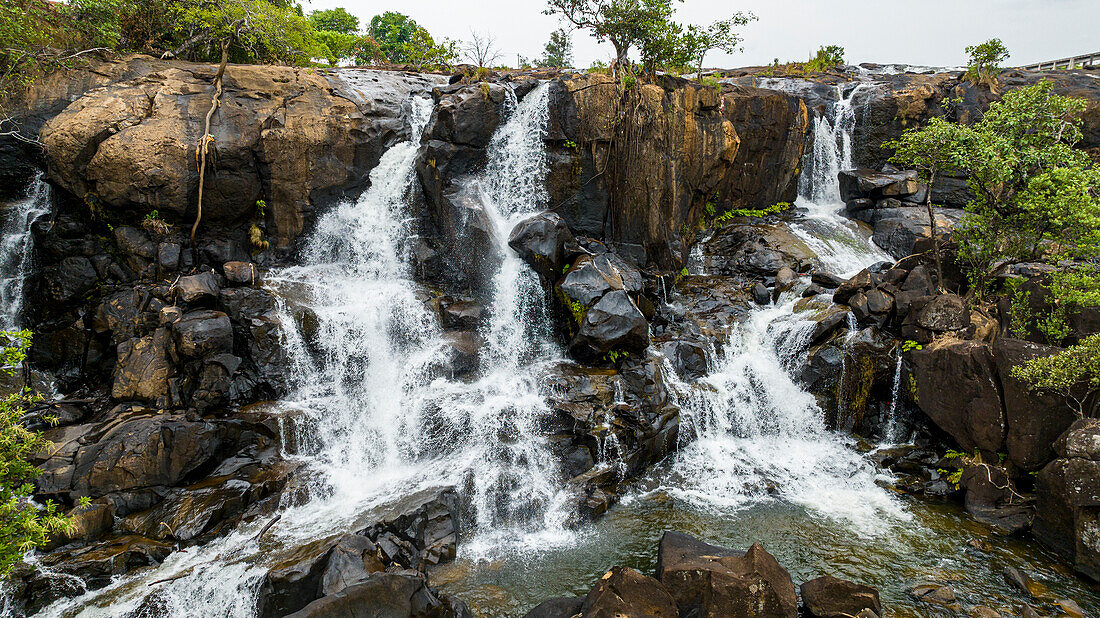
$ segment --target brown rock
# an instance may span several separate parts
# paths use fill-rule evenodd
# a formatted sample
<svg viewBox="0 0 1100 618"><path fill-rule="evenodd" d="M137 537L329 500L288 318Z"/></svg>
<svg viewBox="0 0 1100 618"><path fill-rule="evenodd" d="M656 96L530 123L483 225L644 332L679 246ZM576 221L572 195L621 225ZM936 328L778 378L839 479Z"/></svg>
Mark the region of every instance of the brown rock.
<svg viewBox="0 0 1100 618"><path fill-rule="evenodd" d="M800 590L803 603L811 615L817 618L841 618L854 615L865 608L881 615L881 605L878 592L875 588L828 576L823 576L802 584Z"/></svg>
<svg viewBox="0 0 1100 618"><path fill-rule="evenodd" d="M604 575L586 597L581 608L582 618L677 618L679 613L673 599L661 583L632 569L623 567L614 567Z"/></svg>
<svg viewBox="0 0 1100 618"><path fill-rule="evenodd" d="M223 270L226 278L230 283L242 285L256 285L259 281L259 274L255 264L250 262L236 261L232 261L224 263Z"/></svg>
<svg viewBox="0 0 1100 618"><path fill-rule="evenodd" d="M970 451L976 448L996 453L1003 447L1006 424L990 346L980 342L964 340L940 340L911 353L913 375L917 383L917 404L938 426L952 436L964 450Z"/></svg>

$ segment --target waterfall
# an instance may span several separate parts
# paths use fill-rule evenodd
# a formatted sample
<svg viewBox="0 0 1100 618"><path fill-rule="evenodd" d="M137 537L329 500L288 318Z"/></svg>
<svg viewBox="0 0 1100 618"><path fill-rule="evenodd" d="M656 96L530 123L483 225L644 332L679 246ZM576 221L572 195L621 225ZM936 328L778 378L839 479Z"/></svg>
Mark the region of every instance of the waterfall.
<svg viewBox="0 0 1100 618"><path fill-rule="evenodd" d="M871 241L868 234L861 231L858 224L842 216L844 205L840 195L839 172L853 167L852 150L852 135L857 118L856 97L863 92L868 92L874 87L861 83L836 87L837 101L831 105L829 114L815 116L813 123L813 147L805 156L804 169L799 181L799 196L795 204L806 211L803 219L792 226L793 230L817 255L827 271L843 276L850 276L866 266L879 261L892 261L891 257Z"/></svg>
<svg viewBox="0 0 1100 618"><path fill-rule="evenodd" d="M792 308L800 295L793 292L784 293L776 304L755 310L745 322L733 326L715 371L695 384L681 383L667 364L665 369L681 406L681 425L696 438L676 454L661 488L677 499L724 516L757 503L778 499L802 507L847 524L860 533L876 534L908 516L897 501L876 485L878 470L851 447L849 438L825 429L824 416L813 395L803 390L790 376L803 358L814 324L799 318Z"/></svg>
<svg viewBox="0 0 1100 618"><path fill-rule="evenodd" d="M689 385L678 378L667 359L662 366L681 407L681 426L694 440L681 446L660 482L661 490L700 509L716 512L724 516L763 501L780 500L845 523L861 534L875 535L910 517L898 501L877 485L880 472L851 447L851 438L825 429L824 414L813 395L801 388L792 377L802 362L815 324L800 317L793 309L808 282L804 280L771 305L755 309L744 322L732 326L714 369L705 377ZM891 258L871 242L867 231L843 216L837 172L852 166L851 134L856 118L855 97L865 89L860 83L846 91L839 87L829 115L814 118L814 147L806 156L798 201L799 215L790 227L816 254L828 272L848 276L872 264ZM849 313L849 338L858 331Z"/></svg>
<svg viewBox="0 0 1100 618"><path fill-rule="evenodd" d="M904 438L900 433L899 420L897 417L903 366L903 352L900 346L897 351L897 359L893 382L890 402L885 423L884 438L884 442L891 444L898 443Z"/></svg>
<svg viewBox="0 0 1100 618"><path fill-rule="evenodd" d="M571 511L560 472L539 425L549 411L539 380L546 369L560 361L560 352L553 343L543 291L536 275L505 243L516 222L545 208L548 196L544 185L548 164L543 142L549 120L549 85L541 84L516 105L509 90L511 116L492 138L486 170L466 187L477 196L493 228L500 265L492 280L492 297L479 377L474 383L435 381L432 397L450 424L465 427L466 432L453 438L458 445L455 484L473 488L466 494L475 516L474 528L458 550L464 555L477 557L507 548L530 549L567 542L573 537L567 526Z"/></svg>
<svg viewBox="0 0 1100 618"><path fill-rule="evenodd" d="M546 157L542 142L548 120L548 86L541 85L519 102L510 96L507 121L491 141L487 168L464 188L475 193L493 225L501 265L493 279L479 371L471 381L452 380L444 370L448 340L413 276L408 257L414 241L409 203L420 136L430 114L430 101L414 97L409 116L411 140L391 146L371 173L371 187L355 202L342 203L321 217L303 249L301 264L269 273L265 281L282 299L280 311L292 393L281 405L287 442L300 446L286 455L305 464L308 496L305 504L287 505L260 543L255 538L264 521L253 521L201 547L171 554L158 568L133 573L100 590L53 604L42 615L121 616L156 599L159 616L253 616L260 583L269 567L306 544L354 529L364 514L425 488L454 486L469 512L459 552L474 558L515 547L527 550L568 541L569 494L538 422L549 410L539 384L543 370L558 362L537 277L504 242L515 221L545 207ZM149 581L168 580L149 589Z"/></svg>
<svg viewBox="0 0 1100 618"><path fill-rule="evenodd" d="M0 331L20 328L24 297L25 279L31 264L33 236L31 232L31 224L49 210L50 188L39 175L31 184L26 196L3 208L0 214Z"/></svg>

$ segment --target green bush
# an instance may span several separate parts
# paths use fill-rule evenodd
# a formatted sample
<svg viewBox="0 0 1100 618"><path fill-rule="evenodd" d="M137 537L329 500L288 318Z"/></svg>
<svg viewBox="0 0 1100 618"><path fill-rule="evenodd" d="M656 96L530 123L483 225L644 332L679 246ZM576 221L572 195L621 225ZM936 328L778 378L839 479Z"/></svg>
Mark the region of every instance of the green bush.
<svg viewBox="0 0 1100 618"><path fill-rule="evenodd" d="M41 506L30 501L34 488L31 482L41 471L28 461L32 455L47 448L49 444L39 433L29 430L20 422L27 404L37 399L25 393L16 393L0 400L0 579L4 578L21 559L24 553L45 544L52 533L71 530L72 521L58 513L56 505L48 501ZM3 370L10 375L18 371L31 341L31 334L27 331L2 331L0 335L0 343L3 347Z"/></svg>

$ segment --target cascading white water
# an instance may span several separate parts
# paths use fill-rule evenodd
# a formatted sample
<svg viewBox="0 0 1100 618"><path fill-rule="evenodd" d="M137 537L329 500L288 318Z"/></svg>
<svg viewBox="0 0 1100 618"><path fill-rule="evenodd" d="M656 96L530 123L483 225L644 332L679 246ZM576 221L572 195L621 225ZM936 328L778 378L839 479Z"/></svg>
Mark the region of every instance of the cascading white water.
<svg viewBox="0 0 1100 618"><path fill-rule="evenodd" d="M284 404L287 431L298 433L296 456L311 470L308 503L286 508L260 543L254 539L261 522L254 522L202 547L174 553L157 569L129 576L104 589L48 607L42 615L121 615L144 603L152 592L163 616L252 616L258 587L269 565L287 552L315 540L352 529L359 518L372 509L427 487L456 486L473 515L459 550L472 557L514 545L529 548L566 541L567 493L537 421L549 411L539 387L540 369L558 361L536 277L503 242L515 221L544 207L546 162L542 141L548 118L548 87L543 84L518 103L511 99L511 115L491 142L487 170L470 182L495 230L501 265L493 280L488 325L477 378L468 382L452 380L441 370L448 341L412 278L407 256L412 236L407 204L420 136L431 107L425 99L414 99L410 116L413 140L390 147L371 174L371 186L357 202L344 203L321 217L303 252L301 265L269 273L266 282L286 300L280 309L293 393ZM305 333L295 316L305 312L313 332ZM145 582L170 579L150 591Z"/></svg>
<svg viewBox="0 0 1100 618"><path fill-rule="evenodd" d="M824 115L814 117L812 151L807 154L803 172L799 180L799 196L795 204L806 211L803 219L792 226L795 233L813 249L827 270L838 275L849 276L870 263L893 259L870 241L867 234L860 231L858 224L839 214L844 208L838 177L839 172L853 167L852 152L852 134L857 118L856 97L870 88L865 84L856 84L845 94L843 86L837 86L837 101L831 105L831 119Z"/></svg>
<svg viewBox="0 0 1100 618"><path fill-rule="evenodd" d="M467 434L455 437L458 442L455 483L472 488L465 494L476 516L475 527L459 549L463 555L477 557L509 547L530 549L567 542L573 536L566 526L571 511L566 507L569 496L538 423L550 412L538 381L544 370L559 360L559 353L552 341L542 288L536 276L505 243L516 222L545 208L547 196L544 184L548 166L543 140L549 118L549 86L543 83L517 104L509 91L509 107L515 108L507 122L497 131L489 147L489 161L485 171L466 188L475 193L493 228L500 265L492 280L493 292L478 379L472 383L435 381L431 397L451 425L465 426Z"/></svg>
<svg viewBox="0 0 1100 618"><path fill-rule="evenodd" d="M0 213L0 284L0 330L19 329L24 296L25 279L31 262L32 244L31 224L49 210L49 187L39 175L30 185L26 196L5 207Z"/></svg>
<svg viewBox="0 0 1100 618"><path fill-rule="evenodd" d="M879 472L851 447L843 436L825 429L822 412L813 396L801 388L790 376L800 362L814 324L799 318L792 309L799 295L788 291L775 304L756 311L743 323L733 326L716 370L695 384L680 383L669 365L664 366L680 401L682 427L696 437L676 455L663 489L673 496L705 509L728 513L763 501L781 499L846 523L861 533L875 534L908 516L896 501L875 484Z"/></svg>
<svg viewBox="0 0 1100 618"><path fill-rule="evenodd" d="M732 327L715 369L708 376L690 385L679 380L670 364L664 361L664 371L680 401L682 427L694 439L677 452L662 484L664 492L699 507L727 513L769 500L779 499L844 522L860 533L876 534L910 517L897 501L875 483L881 477L875 467L850 447L849 439L825 428L823 413L812 394L802 389L792 377L804 359L814 324L799 317L794 309L806 282L783 294L775 304L755 310L745 321ZM871 242L867 233L839 214L844 205L840 198L838 171L851 167L851 134L856 118L854 99L863 87L857 84L846 95L838 87L838 101L833 106L833 119L818 116L814 122L814 144L801 179L798 203L803 214L790 225L815 253L828 271L840 275L850 275L889 256ZM857 332L850 315L849 331Z"/></svg>
<svg viewBox="0 0 1100 618"><path fill-rule="evenodd" d="M903 438L898 417L898 406L902 376L903 364L903 353L900 347L897 351L897 360L894 375L890 402L884 427L884 442L889 443L897 443Z"/></svg>

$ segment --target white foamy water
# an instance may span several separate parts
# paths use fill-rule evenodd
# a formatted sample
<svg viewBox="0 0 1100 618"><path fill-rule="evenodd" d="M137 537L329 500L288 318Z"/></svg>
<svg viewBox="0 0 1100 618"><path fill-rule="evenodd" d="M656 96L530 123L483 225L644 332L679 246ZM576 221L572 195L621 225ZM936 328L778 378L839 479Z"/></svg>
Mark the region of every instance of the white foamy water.
<svg viewBox="0 0 1100 618"><path fill-rule="evenodd" d="M282 404L286 442L300 447L286 456L300 460L309 472L307 503L287 508L260 543L253 538L265 522L253 522L210 544L173 554L155 570L125 577L108 588L49 607L42 615L120 616L145 604L165 616L253 616L257 590L268 567L299 546L365 525L371 511L424 488L456 486L470 514L459 551L473 558L520 547L526 550L570 542L568 494L537 421L549 411L539 388L540 370L558 360L537 278L503 242L516 221L545 207L544 179L547 165L542 142L548 118L548 86L542 85L518 103L509 97L510 117L491 142L486 172L468 182L492 225L501 266L493 278L479 372L470 382L451 379L446 370L447 338L412 277L408 256L413 234L408 205L419 139L431 108L426 99L414 99L410 116L413 139L389 149L371 174L371 186L358 201L342 204L322 216L303 251L301 265L268 274L268 285L286 299L280 307L293 394ZM180 578L148 588L146 583L183 574Z"/></svg>
<svg viewBox="0 0 1100 618"><path fill-rule="evenodd" d="M853 168L852 153L852 134L857 118L856 100L861 93L871 91L875 86L864 84L849 85L847 95L841 86L837 87L837 100L831 107L831 119L822 115L814 118L812 151L806 156L806 164L799 180L799 195L795 205L805 210L805 217L792 226L793 231L816 253L828 272L842 276L851 276L863 268L879 261L892 261L891 257L871 241L869 236L857 223L846 218L841 213L845 206L841 196L838 175L840 171Z"/></svg>
<svg viewBox="0 0 1100 618"><path fill-rule="evenodd" d="M49 210L49 187L40 176L34 179L26 196L0 210L0 330L21 329L21 315L24 303L24 289L29 268L31 263L33 238L30 225Z"/></svg>
<svg viewBox="0 0 1100 618"><path fill-rule="evenodd" d="M727 515L762 501L779 500L798 505L849 526L862 534L876 534L909 517L900 504L875 483L881 477L876 468L852 448L848 437L825 429L823 413L813 395L804 390L790 377L802 362L813 324L799 318L792 308L799 296L788 292L774 305L757 310L743 323L733 326L715 372L693 384L671 380L680 400L682 429L697 437L675 455L661 489L695 506ZM666 365L666 376L676 376L671 367Z"/></svg>

